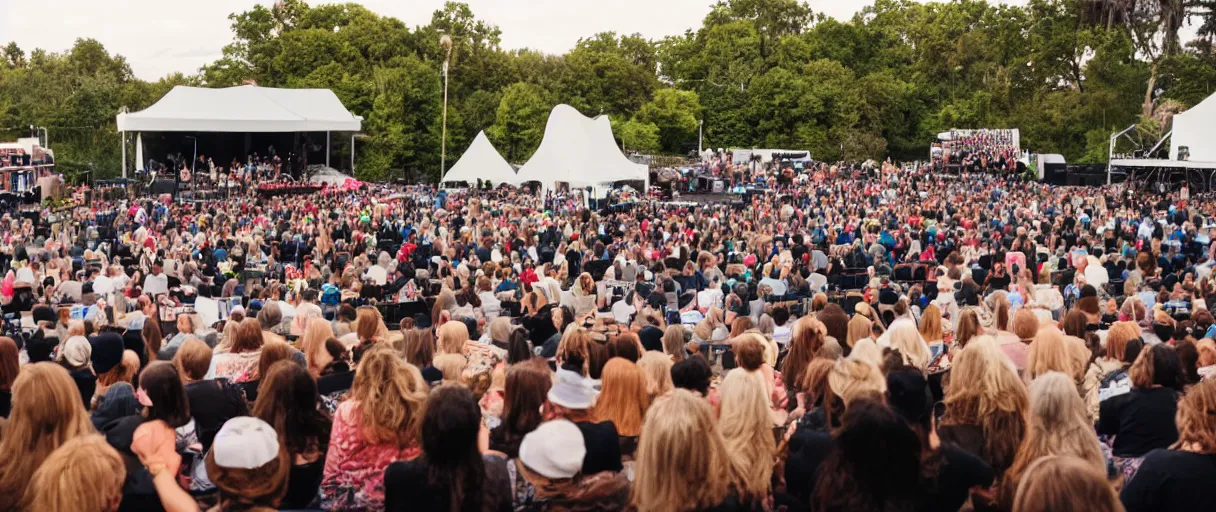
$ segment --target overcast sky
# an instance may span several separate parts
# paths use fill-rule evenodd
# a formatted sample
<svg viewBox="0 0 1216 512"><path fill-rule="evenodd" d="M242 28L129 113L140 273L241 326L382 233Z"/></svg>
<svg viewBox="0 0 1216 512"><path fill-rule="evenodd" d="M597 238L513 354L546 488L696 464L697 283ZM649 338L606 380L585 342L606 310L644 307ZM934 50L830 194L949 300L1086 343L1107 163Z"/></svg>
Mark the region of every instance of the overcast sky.
<svg viewBox="0 0 1216 512"><path fill-rule="evenodd" d="M243 11L258 3L269 5L274 0L0 0L0 45L15 40L27 53L36 48L59 52L69 49L76 38L91 37L101 41L110 52L125 55L138 78L153 80L173 72L192 73L220 56L222 47L232 41L228 14ZM503 48L532 48L559 54L571 49L579 38L603 31L638 33L654 40L699 26L714 0L465 0L479 19L487 20L501 27ZM428 24L433 11L441 8L445 0L367 0L359 2L379 14L396 17L411 27ZM843 20L874 0L808 0L812 9ZM1004 3L1024 4L1027 0L1004 0ZM328 2L310 1L314 5Z"/></svg>

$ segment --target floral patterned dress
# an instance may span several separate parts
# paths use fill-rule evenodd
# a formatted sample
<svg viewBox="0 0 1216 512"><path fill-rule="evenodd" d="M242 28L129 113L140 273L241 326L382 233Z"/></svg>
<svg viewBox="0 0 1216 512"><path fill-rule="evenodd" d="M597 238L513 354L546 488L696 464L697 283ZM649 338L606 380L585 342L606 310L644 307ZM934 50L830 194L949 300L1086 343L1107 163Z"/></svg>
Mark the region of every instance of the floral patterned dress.
<svg viewBox="0 0 1216 512"><path fill-rule="evenodd" d="M506 352L492 345L481 343L477 341L468 340L461 351L467 360L467 364L461 376L461 382L474 392L475 396L482 397L489 389L492 382L492 376L494 368L506 359Z"/></svg>
<svg viewBox="0 0 1216 512"><path fill-rule="evenodd" d="M320 488L320 505L327 510L359 511L383 509L384 500L383 474L386 468L391 462L411 460L421 455L421 449L416 440L403 449L391 443L371 443L359 433L360 408L358 401L345 401L338 406L334 420Z"/></svg>

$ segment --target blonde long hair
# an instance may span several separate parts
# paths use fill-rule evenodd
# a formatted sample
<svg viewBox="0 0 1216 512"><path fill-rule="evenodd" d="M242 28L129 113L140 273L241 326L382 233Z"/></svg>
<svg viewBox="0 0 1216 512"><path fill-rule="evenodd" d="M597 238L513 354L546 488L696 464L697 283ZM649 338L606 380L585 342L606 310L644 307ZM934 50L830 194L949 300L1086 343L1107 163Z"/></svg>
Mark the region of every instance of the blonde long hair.
<svg viewBox="0 0 1216 512"><path fill-rule="evenodd" d="M950 383L944 401L946 409L942 425L978 425L984 432L985 445L980 455L999 475L1011 465L1025 433L1026 413L1029 407L1029 398L1026 387L992 336L982 335L971 340L954 361Z"/></svg>
<svg viewBox="0 0 1216 512"><path fill-rule="evenodd" d="M718 427L723 437L727 453L736 472L740 478L739 492L749 499L764 499L769 494L776 447L771 428L772 422L763 384L741 371L730 371L719 387L720 406Z"/></svg>
<svg viewBox="0 0 1216 512"><path fill-rule="evenodd" d="M1032 380L1049 372L1060 372L1069 376L1075 383L1080 381L1083 376L1085 361L1077 361L1070 347L1070 342L1061 330L1053 328L1039 330L1030 346L1025 371L1027 379Z"/></svg>
<svg viewBox="0 0 1216 512"><path fill-rule="evenodd" d="M647 351L637 362L637 366L641 369L646 378L646 390L650 398L654 399L671 391L674 387L671 371L673 364L670 358L666 354L656 351Z"/></svg>
<svg viewBox="0 0 1216 512"><path fill-rule="evenodd" d="M393 443L402 448L416 441L417 428L428 393L427 387L416 367L404 362L389 345L379 344L368 351L359 363L348 398L359 405L361 413L359 420L360 433L372 443Z"/></svg>
<svg viewBox="0 0 1216 512"><path fill-rule="evenodd" d="M930 343L943 341L942 313L939 307L935 304L930 303L922 313L920 322L919 331L925 341Z"/></svg>
<svg viewBox="0 0 1216 512"><path fill-rule="evenodd" d="M126 470L120 454L100 435L86 434L70 439L49 455L34 473L30 482L28 495L30 503L29 510L51 511L101 512L115 509L121 500Z"/></svg>
<svg viewBox="0 0 1216 512"><path fill-rule="evenodd" d="M913 323L903 322L898 324L888 332L891 348L898 350L908 363L923 371L928 364L931 355L926 348L924 339Z"/></svg>
<svg viewBox="0 0 1216 512"><path fill-rule="evenodd" d="M6 498L0 501L0 511L19 510L28 498L29 482L36 469L59 447L74 438L90 433L93 429L83 405L81 394L66 370L61 366L47 361L24 366L12 386L12 407L8 422L0 439L0 495Z"/></svg>
<svg viewBox="0 0 1216 512"><path fill-rule="evenodd" d="M325 348L325 344L328 339L334 336L332 325L327 321L321 318L311 318L307 323L303 334L298 342L299 348L306 358L309 372L315 377L319 375L332 358Z"/></svg>
<svg viewBox="0 0 1216 512"><path fill-rule="evenodd" d="M594 416L601 421L607 420L612 421L621 436L636 436L640 434L645 413L651 401L651 397L648 393L647 377L635 363L620 357L614 357L605 364L602 373L602 389L594 408Z"/></svg>
<svg viewBox="0 0 1216 512"><path fill-rule="evenodd" d="M1105 471L1105 460L1084 402L1078 393L1071 377L1063 373L1053 371L1045 373L1034 380L1030 386L1030 413L1026 428L1026 435L1011 466L1001 484L998 495L999 501L1011 506L1019 483L1031 463L1040 458L1051 455L1062 455L1073 456L1085 461L1097 470Z"/></svg>
<svg viewBox="0 0 1216 512"><path fill-rule="evenodd" d="M1108 483L1104 472L1096 470L1087 462L1068 456L1052 455L1038 459L1028 467L1016 493L1016 498L1012 504L1012 512L1037 512L1047 510L1084 510L1088 512L1123 512L1124 508L1112 486Z"/></svg>
<svg viewBox="0 0 1216 512"><path fill-rule="evenodd" d="M868 338L872 336L872 323L865 315L857 314L849 321L848 326L846 342L849 348L853 348L856 342L862 339Z"/></svg>
<svg viewBox="0 0 1216 512"><path fill-rule="evenodd" d="M726 498L735 479L734 472L723 438L716 426L708 403L699 395L683 389L679 389L655 401L645 417L634 467L635 478L631 493L631 503L636 509L651 512L681 512L716 506Z"/></svg>
<svg viewBox="0 0 1216 512"><path fill-rule="evenodd" d="M452 321L445 323L437 329L437 352L440 354L463 354L463 348L466 342L469 341L469 334L467 325L464 322Z"/></svg>

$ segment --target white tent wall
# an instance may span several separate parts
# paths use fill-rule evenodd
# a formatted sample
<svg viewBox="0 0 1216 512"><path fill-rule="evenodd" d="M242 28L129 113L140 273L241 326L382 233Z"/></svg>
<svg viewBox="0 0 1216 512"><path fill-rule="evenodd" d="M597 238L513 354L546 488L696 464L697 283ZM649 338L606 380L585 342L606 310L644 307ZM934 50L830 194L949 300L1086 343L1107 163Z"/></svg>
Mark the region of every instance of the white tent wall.
<svg viewBox="0 0 1216 512"><path fill-rule="evenodd" d="M647 181L648 169L643 165L631 163L616 145L612 135L610 121L605 117L594 119L588 118L569 105L561 104L554 107L547 122L544 137L539 147L533 155L519 170L516 177L520 183L532 181L540 182L546 190L559 182L567 183L572 187L578 188L616 181L633 180Z"/></svg>
<svg viewBox="0 0 1216 512"><path fill-rule="evenodd" d="M1184 146L1188 147L1190 154L1189 160L1200 162L1216 162L1216 129L1216 93L1184 112L1177 114L1173 117L1173 133L1171 137L1170 154L1171 159L1178 160L1178 152L1180 147Z"/></svg>
<svg viewBox="0 0 1216 512"><path fill-rule="evenodd" d="M511 166L499 153L482 130L477 136L457 162L453 165L443 177L442 182L466 182L473 185L479 180L488 181L495 186L504 183L519 185L519 179Z"/></svg>

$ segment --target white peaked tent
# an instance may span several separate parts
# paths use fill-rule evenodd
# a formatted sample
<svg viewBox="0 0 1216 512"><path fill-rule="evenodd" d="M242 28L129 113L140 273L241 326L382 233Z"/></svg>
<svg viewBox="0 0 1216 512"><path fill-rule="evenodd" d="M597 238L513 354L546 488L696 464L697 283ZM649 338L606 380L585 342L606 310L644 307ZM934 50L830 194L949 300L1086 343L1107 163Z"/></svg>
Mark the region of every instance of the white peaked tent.
<svg viewBox="0 0 1216 512"><path fill-rule="evenodd" d="M520 168L516 178L520 182L538 181L546 188L552 187L554 183L563 182L573 187L584 187L619 181L634 180L648 182L648 167L642 164L635 164L625 157L613 138L609 119L605 115L591 120L569 105L561 104L554 107L549 117L541 144L530 160Z"/></svg>
<svg viewBox="0 0 1216 512"><path fill-rule="evenodd" d="M1189 160L1197 162L1216 162L1216 132L1216 93L1184 112L1177 114L1173 117L1173 132L1171 139L1170 158L1178 161L1178 152L1181 145L1189 148L1190 154Z"/></svg>
<svg viewBox="0 0 1216 512"><path fill-rule="evenodd" d="M472 143L460 158L448 171L443 177L442 182L464 182L475 185L478 180L488 181L495 186L506 183L517 186L520 182L512 166L498 153L483 131L477 135Z"/></svg>

